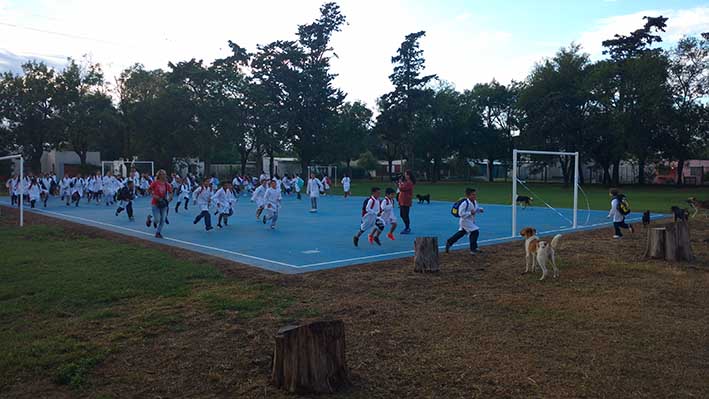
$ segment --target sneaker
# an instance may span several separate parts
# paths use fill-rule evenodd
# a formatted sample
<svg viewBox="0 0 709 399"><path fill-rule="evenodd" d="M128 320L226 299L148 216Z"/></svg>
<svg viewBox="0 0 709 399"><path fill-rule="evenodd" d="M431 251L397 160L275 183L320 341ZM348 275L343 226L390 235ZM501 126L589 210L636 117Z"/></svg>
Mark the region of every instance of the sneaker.
<svg viewBox="0 0 709 399"><path fill-rule="evenodd" d="M115 211L115 216L118 216L121 210L120 208Z"/></svg>
<svg viewBox="0 0 709 399"><path fill-rule="evenodd" d="M482 253L482 251L478 248L475 249L470 251L475 253L477 254L478 253Z"/></svg>
<svg viewBox="0 0 709 399"><path fill-rule="evenodd" d="M317 212L317 210L315 209L311 209L310 212L313 213Z"/></svg>
<svg viewBox="0 0 709 399"><path fill-rule="evenodd" d="M213 228L212 226L208 226L204 228L206 229L204 230L209 231L213 229Z"/></svg>
<svg viewBox="0 0 709 399"><path fill-rule="evenodd" d="M273 230L277 227L274 225L269 227L272 229Z"/></svg>
<svg viewBox="0 0 709 399"><path fill-rule="evenodd" d="M374 237L372 235L368 235L368 240L370 244L373 244L374 242Z"/></svg>
<svg viewBox="0 0 709 399"><path fill-rule="evenodd" d="M150 227L152 223L152 216L150 215L148 215L146 221L146 227Z"/></svg>
<svg viewBox="0 0 709 399"><path fill-rule="evenodd" d="M451 245L447 243L446 242L445 249L445 253L449 253L450 251Z"/></svg>
<svg viewBox="0 0 709 399"><path fill-rule="evenodd" d="M387 238L388 238L393 241L395 240L395 235L394 237L393 233L389 233L387 234Z"/></svg>
<svg viewBox="0 0 709 399"><path fill-rule="evenodd" d="M412 231L408 228L404 229L400 234L410 234L411 232Z"/></svg>
<svg viewBox="0 0 709 399"><path fill-rule="evenodd" d="M130 218L129 216L129 221L133 222L134 220L135 222L135 218L131 216Z"/></svg>
<svg viewBox="0 0 709 399"><path fill-rule="evenodd" d="M155 238L162 238L164 237L160 234L162 233L156 233L155 236Z"/></svg>
<svg viewBox="0 0 709 399"><path fill-rule="evenodd" d="M170 224L169 219L166 218L165 221L165 223L169 225Z"/></svg>
<svg viewBox="0 0 709 399"><path fill-rule="evenodd" d="M473 256L477 254L479 252L473 251L471 249L470 254L470 255L474 255Z"/></svg>
<svg viewBox="0 0 709 399"><path fill-rule="evenodd" d="M353 243L355 247L358 247L359 239L359 237L355 236L353 236Z"/></svg>
<svg viewBox="0 0 709 399"><path fill-rule="evenodd" d="M619 235L615 235L614 234L613 239L619 239L623 237Z"/></svg>
<svg viewBox="0 0 709 399"><path fill-rule="evenodd" d="M221 224L217 224L217 226L220 230L222 227L222 225Z"/></svg>
<svg viewBox="0 0 709 399"><path fill-rule="evenodd" d="M379 238L380 237L375 236L374 238L373 236L373 240L377 245L381 246L381 242Z"/></svg>
<svg viewBox="0 0 709 399"><path fill-rule="evenodd" d="M193 225L194 223L195 225L200 221L198 219L194 219L193 221Z"/></svg>

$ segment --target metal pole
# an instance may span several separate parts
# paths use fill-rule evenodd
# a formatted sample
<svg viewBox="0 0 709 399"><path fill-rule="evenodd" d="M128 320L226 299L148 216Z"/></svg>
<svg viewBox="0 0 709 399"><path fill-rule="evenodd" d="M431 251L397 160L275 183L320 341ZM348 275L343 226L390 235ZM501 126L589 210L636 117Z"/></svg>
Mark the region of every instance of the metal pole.
<svg viewBox="0 0 709 399"><path fill-rule="evenodd" d="M23 227L24 223L23 213L24 209L24 165L23 158L24 157L20 156L20 185L19 183L20 191L20 218L19 216L20 223L20 227Z"/></svg>
<svg viewBox="0 0 709 399"><path fill-rule="evenodd" d="M577 151L575 154L574 184L574 188L573 221L573 228L577 228L578 214L578 199L579 177L579 154Z"/></svg>
<svg viewBox="0 0 709 399"><path fill-rule="evenodd" d="M513 187L512 190L512 232L511 237L516 237L517 233L516 212L517 184L517 152L516 148L513 152L512 180Z"/></svg>

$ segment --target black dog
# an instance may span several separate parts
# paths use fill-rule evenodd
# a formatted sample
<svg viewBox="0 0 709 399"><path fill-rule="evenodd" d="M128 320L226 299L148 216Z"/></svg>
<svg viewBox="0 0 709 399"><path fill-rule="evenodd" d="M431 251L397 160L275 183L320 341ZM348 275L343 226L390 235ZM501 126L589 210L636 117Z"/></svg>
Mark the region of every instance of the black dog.
<svg viewBox="0 0 709 399"><path fill-rule="evenodd" d="M428 204L430 204L430 194L425 194L427 195L416 195L419 204L423 204L425 202Z"/></svg>
<svg viewBox="0 0 709 399"><path fill-rule="evenodd" d="M523 206L523 208L525 208L529 206L531 206L533 199L532 197L524 196L517 196L516 201L517 205Z"/></svg>
<svg viewBox="0 0 709 399"><path fill-rule="evenodd" d="M650 216L650 212L651 211L647 210L643 213L642 220L642 222L643 226L646 226L650 224L651 220Z"/></svg>
<svg viewBox="0 0 709 399"><path fill-rule="evenodd" d="M678 220L687 221L688 221L689 216L689 212L687 209L678 207L679 206L672 206L671 209L672 212L674 217L674 221L677 222Z"/></svg>

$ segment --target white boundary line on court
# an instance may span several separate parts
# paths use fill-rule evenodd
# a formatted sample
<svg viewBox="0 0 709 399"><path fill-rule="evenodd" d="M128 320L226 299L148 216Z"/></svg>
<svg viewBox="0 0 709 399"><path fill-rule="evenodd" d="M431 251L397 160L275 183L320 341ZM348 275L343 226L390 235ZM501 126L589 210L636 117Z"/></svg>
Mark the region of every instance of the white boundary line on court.
<svg viewBox="0 0 709 399"><path fill-rule="evenodd" d="M295 269L302 269L370 259L374 259L406 254L414 253L414 250L410 250L358 257L301 265L294 265L228 250L190 242L168 237L162 239L186 245L202 248L234 255ZM59 218L71 218L84 221L90 224L95 224L112 227L118 229L153 237L153 234L134 229L71 215L39 209L34 209L30 211L55 215ZM576 231L582 231L590 228L609 225L614 222L602 222L575 228L571 227L544 231L537 234L543 235L573 230ZM519 237L501 237L479 241L479 243L490 243L500 241L510 241ZM641 218L635 218L627 220L632 223L641 220ZM469 245L465 243L459 243L452 246L457 247ZM446 246L439 246L439 249L444 249Z"/></svg>
<svg viewBox="0 0 709 399"><path fill-rule="evenodd" d="M176 242L181 244L188 245L230 254L274 264L293 268L297 266L281 262L258 257L233 251L190 242L168 237L164 237L163 240ZM92 224L96 224L115 228L153 237L153 234L138 230L103 222L101 222L85 218L56 212L39 209L34 209L35 212L46 213L55 215L59 218L71 218L84 221Z"/></svg>

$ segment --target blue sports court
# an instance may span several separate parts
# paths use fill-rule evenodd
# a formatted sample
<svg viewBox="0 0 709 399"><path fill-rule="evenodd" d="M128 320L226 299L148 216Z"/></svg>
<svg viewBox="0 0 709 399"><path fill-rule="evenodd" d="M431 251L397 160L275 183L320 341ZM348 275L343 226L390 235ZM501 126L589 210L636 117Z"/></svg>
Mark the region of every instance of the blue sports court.
<svg viewBox="0 0 709 399"><path fill-rule="evenodd" d="M154 239L154 229L145 227L145 219L150 210L148 198L141 198L134 203L135 221L130 223L125 213L115 217L115 206L88 204L84 198L79 207L66 206L56 198L50 198L47 208L30 209L26 206L26 212L33 212L182 248L281 273L300 273L413 256L413 240L418 236L437 236L442 247L448 237L458 230L458 220L450 214L452 203L433 201L429 204L414 204L411 210L412 235L399 235L402 225L397 230L396 241L391 241L382 234L382 246L370 245L364 235L357 249L353 246L352 237L358 230L364 197L345 198L329 196L319 198L319 213L309 213L310 200L306 197L299 201L293 196L284 196L277 229L273 230L255 219L255 204L249 201L249 197L241 196L227 227L206 232L202 222L195 226L192 221L198 212L196 206L176 214L172 208L169 215L170 224L163 229L164 239ZM518 209L518 227L534 226L542 236L571 230L572 209L532 208ZM484 205L485 212L476 217L481 230L479 241L481 246L511 241L511 207L503 205ZM612 224L606 217L608 211L589 211L580 209L578 215L580 228L575 230L608 228L610 237ZM468 249L468 237L459 240L454 250ZM626 220L633 222L641 221L641 214L633 213ZM9 206L9 198L3 197L0 202Z"/></svg>

